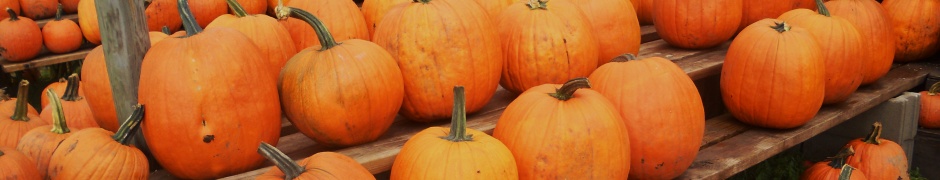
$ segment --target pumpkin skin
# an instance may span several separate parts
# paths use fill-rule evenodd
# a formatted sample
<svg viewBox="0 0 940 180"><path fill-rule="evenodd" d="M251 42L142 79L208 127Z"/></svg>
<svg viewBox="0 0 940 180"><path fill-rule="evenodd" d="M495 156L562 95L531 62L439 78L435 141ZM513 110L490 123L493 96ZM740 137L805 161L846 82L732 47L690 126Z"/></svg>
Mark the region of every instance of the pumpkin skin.
<svg viewBox="0 0 940 180"><path fill-rule="evenodd" d="M27 103L27 91L29 83L25 80L21 81L17 98L6 101L4 101L4 104L8 104L8 102L15 102L15 109L11 109L8 105L0 106L3 107L0 111L0 129L4 129L0 133L0 147L16 147L23 135L32 129L49 124L39 118L35 111L31 112L27 110L31 107Z"/></svg>
<svg viewBox="0 0 940 180"><path fill-rule="evenodd" d="M848 146L841 151L834 157L828 160L815 163L803 172L800 178L802 180L831 180L835 179L842 180L867 180L864 173L858 170L846 163L847 158L853 157L854 152L851 146ZM846 175L849 177L842 177Z"/></svg>
<svg viewBox="0 0 940 180"><path fill-rule="evenodd" d="M892 141L886 139L880 138L882 127L881 122L874 122L872 131L867 137L854 139L847 144L846 147L852 147L856 150L853 156L848 157L847 163L853 167L857 167L868 179L910 179L908 172L908 161L904 151L900 145Z"/></svg>
<svg viewBox="0 0 940 180"><path fill-rule="evenodd" d="M319 152L298 162L294 162L284 154L272 146L263 142L258 151L267 158L272 159L278 167L272 168L267 172L256 177L256 180L281 180L285 179L286 174L282 169L292 168L287 173L292 175L293 179L299 180L318 179L325 179L336 180L345 179L368 180L374 180L375 178L367 169L353 159L342 154L331 152Z"/></svg>
<svg viewBox="0 0 940 180"><path fill-rule="evenodd" d="M41 30L44 44L49 51L55 53L63 53L72 52L80 48L82 41L82 33L80 28L74 21L61 19L62 9L62 5L60 4L56 14L56 17L53 21L49 21Z"/></svg>
<svg viewBox="0 0 940 180"><path fill-rule="evenodd" d="M0 179L15 179L19 178L26 179L42 179L41 173L36 169L35 162L26 155L18 151L11 147L0 146L0 166L4 167L0 172Z"/></svg>
<svg viewBox="0 0 940 180"><path fill-rule="evenodd" d="M940 48L940 27L937 26L940 24L940 1L932 0L884 0L882 5L887 13L886 17L890 18L889 22L893 22L891 28L896 40L896 46L895 61L902 62L907 62L919 60L933 56Z"/></svg>
<svg viewBox="0 0 940 180"><path fill-rule="evenodd" d="M775 19L767 19L756 22L744 29L733 41L729 48L721 71L720 86L722 97L730 113L737 119L747 124L761 127L777 129L788 129L800 126L804 124L816 115L822 104L825 93L825 66L822 51L810 32L800 27L793 26Z"/></svg>
<svg viewBox="0 0 940 180"><path fill-rule="evenodd" d="M144 115L142 106L138 105L133 114L117 133L98 128L90 128L78 131L63 140L59 146L69 148L56 148L49 162L48 176L53 180L70 179L148 179L149 173L149 163L145 155L137 148L128 144L133 137L129 135L134 133Z"/></svg>
<svg viewBox="0 0 940 180"><path fill-rule="evenodd" d="M55 92L60 95L65 93L67 88L68 82L66 78L62 78L57 81L58 82L51 83L44 88L41 92L45 92L51 89ZM48 106L49 103L51 98L45 93L43 93L40 97L41 102L41 106L43 109ZM84 92L83 88L78 89L79 93L79 97L80 96L84 97ZM101 55L103 56L103 51ZM50 122L52 121L47 121Z"/></svg>
<svg viewBox="0 0 940 180"><path fill-rule="evenodd" d="M147 21L148 27L148 31L161 31L161 27L165 26L169 28L170 31L178 31L182 25L182 21L179 17L179 12L177 9L177 4L175 0L152 0L152 2L147 6L145 10L145 14Z"/></svg>
<svg viewBox="0 0 940 180"><path fill-rule="evenodd" d="M662 39L671 45L681 48L690 49L703 49L717 46L729 40L736 32L740 23L741 19L742 0L661 0L653 2L653 14L657 17L654 22L658 34ZM695 9L697 8L703 10L687 11L685 9Z"/></svg>
<svg viewBox="0 0 940 180"><path fill-rule="evenodd" d="M61 103L54 103L49 107L58 107L52 109L54 115L53 125L40 126L29 131L22 137L16 148L19 151L35 160L37 169L40 173L43 179L47 178L48 167L50 159L54 151L59 147L60 143L72 134L67 125L64 113L62 112ZM51 90L45 93L53 93ZM58 99L53 100L58 101Z"/></svg>
<svg viewBox="0 0 940 180"><path fill-rule="evenodd" d="M858 60L862 64L862 69L863 78L862 85L870 84L881 78L890 70L895 54L895 37L889 28L891 24L885 11L879 3L873 0L840 0L826 2L825 5L831 13L833 15L841 17L852 23L857 29L862 39L862 53L861 57L866 57Z"/></svg>
<svg viewBox="0 0 940 180"><path fill-rule="evenodd" d="M63 96L61 98L61 104L63 112L68 124L70 124L73 129L79 130L94 127L100 127L94 118L92 111L84 97L79 95L80 85L77 74L74 74L69 77L69 83L75 86L71 91L68 87L65 91L54 91L57 92L62 92ZM47 124L52 124L53 120L54 106L47 105L39 115L42 120L46 121Z"/></svg>
<svg viewBox="0 0 940 180"><path fill-rule="evenodd" d="M63 11L68 14L73 14L77 12L79 2L81 1L79 0L58 0L59 4L61 4L63 7Z"/></svg>
<svg viewBox="0 0 940 180"><path fill-rule="evenodd" d="M632 4L632 5L635 9L640 24L645 25L653 24L654 18L654 14L652 13L653 5L654 0L631 0Z"/></svg>
<svg viewBox="0 0 940 180"><path fill-rule="evenodd" d="M498 19L498 18L502 12L504 10L516 1L512 0L473 0L485 10L490 18L494 20Z"/></svg>
<svg viewBox="0 0 940 180"><path fill-rule="evenodd" d="M491 98L499 83L503 61L499 35L492 22L485 16L486 12L475 3L462 0L418 0L420 1L397 6L388 13L376 29L374 42L387 50L397 61L402 72L405 85L405 96L400 114L409 119L420 122L428 122L450 117L453 93L447 88L459 85L463 85L468 93L467 112L473 113L481 109ZM426 22L431 24L418 26L419 22ZM437 14L437 16L429 16L424 13Z"/></svg>
<svg viewBox="0 0 940 180"><path fill-rule="evenodd" d="M93 44L100 45L101 43L101 37L98 22L96 9L95 5L95 1L91 0L84 0L79 2L78 9L78 19L79 25L82 30L83 35L87 41ZM149 25L149 19L148 22Z"/></svg>
<svg viewBox="0 0 940 180"><path fill-rule="evenodd" d="M227 13L229 8L225 1L219 0L191 0L188 4L191 8L197 10L192 12L194 17L198 23L199 27L205 27L215 19L218 17Z"/></svg>
<svg viewBox="0 0 940 180"><path fill-rule="evenodd" d="M375 29L387 13L394 7L402 4L406 4L412 2L412 0L364 0L364 1L361 7L361 12L363 15L368 31L369 36L374 39ZM490 18L495 21L499 18L498 14L495 16L490 13ZM497 1L501 2L504 0L482 0L485 1ZM480 3L481 7L486 6Z"/></svg>
<svg viewBox="0 0 940 180"><path fill-rule="evenodd" d="M594 35L597 39L599 49L598 60L597 66L603 65L616 57L625 53L629 53L638 54L641 42L641 32L638 20L631 4L623 0L570 0L580 8L589 22Z"/></svg>
<svg viewBox="0 0 940 180"><path fill-rule="evenodd" d="M520 93L532 87L548 83L558 84L574 78L588 76L597 66L599 50L597 41L587 17L576 6L567 1L549 1L538 8L533 9L523 1L518 2L507 8L501 16L498 27L505 59L500 84L506 89L514 93Z"/></svg>
<svg viewBox="0 0 940 180"><path fill-rule="evenodd" d="M279 24L275 18L261 14L251 14L239 4L230 4L239 2L232 0L225 0L233 7L239 7L234 11L236 15L227 14L220 16L210 23L206 28L225 27L234 29L246 35L261 51L263 58L267 60L272 74L276 75L280 73L281 69L292 56L297 53L295 46L287 29ZM261 6L263 11L265 7Z"/></svg>
<svg viewBox="0 0 940 180"><path fill-rule="evenodd" d="M258 14L263 15L267 11L268 5L268 0L237 0L237 1L244 9L247 14L254 15ZM230 9L229 8L230 13L234 14L235 12Z"/></svg>
<svg viewBox="0 0 940 180"><path fill-rule="evenodd" d="M365 24L365 20L354 2L347 0L299 0L284 4L287 6L302 9L308 12L312 12L315 16L322 20L332 33L336 41L341 41L349 39L354 39L371 40ZM296 18L279 19L279 21L289 32L297 52L301 51L307 48L321 45L313 28L305 22Z"/></svg>
<svg viewBox="0 0 940 180"><path fill-rule="evenodd" d="M37 23L29 18L17 16L15 12L11 9L7 8L6 11L10 18L0 20L0 57L3 57L6 61L15 62L22 62L36 57L42 48L43 37Z"/></svg>
<svg viewBox="0 0 940 180"><path fill-rule="evenodd" d="M44 19L49 17L53 17L56 13L57 5L59 4L57 0L21 0L19 1L21 12L21 16L28 17L31 19Z"/></svg>
<svg viewBox="0 0 940 180"><path fill-rule="evenodd" d="M9 8L15 12L15 14L21 14L20 9L19 0L0 0L0 10L2 10L6 11L6 8ZM0 13L0 20L3 20L10 17L11 16L7 13Z"/></svg>
<svg viewBox="0 0 940 180"><path fill-rule="evenodd" d="M833 104L842 102L849 98L856 90L860 85L863 79L862 72L862 64L856 62L860 59L865 59L862 55L861 39L862 38L852 23L838 16L831 16L821 1L819 3L821 11L819 13L806 9L798 9L786 12L778 18L792 24L803 28L810 32L817 41L822 51L825 64L825 95L823 104Z"/></svg>
<svg viewBox="0 0 940 180"><path fill-rule="evenodd" d="M612 62L599 67L590 77L592 81L593 89L602 94L610 100L623 118L630 136L631 158L630 179L672 179L679 176L689 167L699 151L700 143L704 137L705 123L705 111L700 95L693 81L681 68L671 61L660 57L655 57L637 60L631 55L618 57ZM649 139L644 137L660 137L656 139Z"/></svg>
<svg viewBox="0 0 940 180"><path fill-rule="evenodd" d="M738 32L739 32L748 26L760 20L767 18L775 18L790 10L797 9L803 7L803 8L814 7L813 0L775 0L771 1L763 0L743 0L742 19L740 23Z"/></svg>
<svg viewBox="0 0 940 180"><path fill-rule="evenodd" d="M574 89L589 87L586 78L580 78L568 82L562 90L555 89L561 85L547 84L533 87L520 95L508 105L496 125L493 136L505 144L513 154L519 171L519 179L559 179L574 178L597 179L627 179L630 168L630 146L628 131L619 113L612 103L599 93L589 89ZM563 97L557 98L552 95Z"/></svg>
<svg viewBox="0 0 940 180"><path fill-rule="evenodd" d="M920 101L921 107L919 115L919 123L918 123L920 127L933 129L936 128L940 128L940 98L937 94L940 90L940 83L935 83L926 91L920 92Z"/></svg>

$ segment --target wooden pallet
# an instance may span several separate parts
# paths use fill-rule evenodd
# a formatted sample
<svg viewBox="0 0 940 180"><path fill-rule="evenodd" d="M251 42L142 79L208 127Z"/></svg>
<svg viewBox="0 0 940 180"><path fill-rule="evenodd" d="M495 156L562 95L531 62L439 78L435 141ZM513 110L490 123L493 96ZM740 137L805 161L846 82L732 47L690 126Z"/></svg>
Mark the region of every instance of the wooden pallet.
<svg viewBox="0 0 940 180"><path fill-rule="evenodd" d="M45 66L67 62L82 59L97 45L85 43L77 50L73 52L61 54L54 54L50 52L44 47L36 58L22 62L10 62L0 56L0 66L2 66L3 71L9 73L23 70L33 68ZM74 14L62 16L63 18L77 22L78 16ZM47 23L53 20L53 18L36 21L39 26L42 27Z"/></svg>

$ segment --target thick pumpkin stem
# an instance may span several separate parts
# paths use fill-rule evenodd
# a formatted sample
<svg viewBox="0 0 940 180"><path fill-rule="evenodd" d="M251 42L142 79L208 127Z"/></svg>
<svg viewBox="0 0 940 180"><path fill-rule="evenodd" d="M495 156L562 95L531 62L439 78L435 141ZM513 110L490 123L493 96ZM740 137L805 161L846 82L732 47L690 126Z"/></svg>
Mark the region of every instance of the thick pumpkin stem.
<svg viewBox="0 0 940 180"><path fill-rule="evenodd" d="M180 14L181 20L182 18L184 28L186 32L186 37L192 36L197 34L203 31L203 30L195 19L190 8L188 4L188 0L178 0L178 10Z"/></svg>
<svg viewBox="0 0 940 180"><path fill-rule="evenodd" d="M306 170L299 165L290 158L285 154L269 144L265 142L261 142L257 152L267 159L273 162L285 175L284 180L291 180L297 177Z"/></svg>
<svg viewBox="0 0 940 180"><path fill-rule="evenodd" d="M548 0L528 0L527 5L531 10L536 10L538 9L547 10L547 4Z"/></svg>
<svg viewBox="0 0 940 180"><path fill-rule="evenodd" d="M49 98L49 105L54 107L52 110L53 126L51 132L58 134L62 134L69 133L70 129L67 126L66 120L62 106L61 101L57 98ZM46 93L48 97L57 97L57 95L53 89L48 89Z"/></svg>
<svg viewBox="0 0 940 180"><path fill-rule="evenodd" d="M138 104L133 107L135 108L133 112L128 119L123 122L116 133L111 137L116 141L124 145L129 145L134 135L138 133L134 132L138 129L140 124L144 117L145 111L144 105Z"/></svg>
<svg viewBox="0 0 940 180"><path fill-rule="evenodd" d="M228 5L232 10L235 16L240 18L248 15L244 8L235 0L226 0L226 1Z"/></svg>
<svg viewBox="0 0 940 180"><path fill-rule="evenodd" d="M772 26L770 27L781 33L785 32L790 31L791 27L788 23L784 22L775 22L775 26Z"/></svg>
<svg viewBox="0 0 940 180"><path fill-rule="evenodd" d="M454 142L471 141L473 140L472 134L467 134L466 119L466 112L465 107L466 103L465 90L463 86L457 86L453 88L454 94L454 103L451 124L450 133L445 137L441 137L447 140Z"/></svg>
<svg viewBox="0 0 940 180"><path fill-rule="evenodd" d="M579 89L584 88L591 88L590 82L584 76L579 78L572 79L563 84L561 88L556 89L556 93L550 93L549 95L558 99L559 100L565 101L573 97L574 93Z"/></svg>
<svg viewBox="0 0 940 180"><path fill-rule="evenodd" d="M321 45L321 51L327 50L338 45L334 38L320 19L306 11L298 8L286 7L285 8L290 11L290 15L293 17L298 18L308 23L315 31Z"/></svg>
<svg viewBox="0 0 940 180"><path fill-rule="evenodd" d="M872 125L873 129L872 130L864 140L864 142L871 144L880 145L881 140L879 139L881 134L882 134L882 125L880 122L876 122Z"/></svg>
<svg viewBox="0 0 940 180"><path fill-rule="evenodd" d="M60 21L62 20L63 6L60 2L57 7L57 11L56 12L54 21Z"/></svg>
<svg viewBox="0 0 940 180"><path fill-rule="evenodd" d="M849 146L844 148L838 153L834 156L833 157L829 157L830 162L828 165L833 168L840 168L847 163L846 161L848 157L854 155L855 152L852 146Z"/></svg>
<svg viewBox="0 0 940 180"><path fill-rule="evenodd" d="M167 26L163 26L161 29L161 32L167 35L172 35L172 33L171 33L169 28Z"/></svg>
<svg viewBox="0 0 940 180"><path fill-rule="evenodd" d="M11 21L18 21L19 19L19 18L16 13L16 12L11 9L12 8L7 7L6 10L6 11L9 15L10 22Z"/></svg>
<svg viewBox="0 0 940 180"><path fill-rule="evenodd" d="M31 119L27 116L28 110L28 105L27 101L28 95L28 88L29 82L26 80L21 80L17 96L15 110L14 108L14 113L11 117L12 120L19 121L28 121Z"/></svg>
<svg viewBox="0 0 940 180"><path fill-rule="evenodd" d="M635 60L637 60L637 57L634 55L630 53L626 53L628 54L625 54L618 56L611 60L611 62L625 62Z"/></svg>
<svg viewBox="0 0 940 180"><path fill-rule="evenodd" d="M821 0L816 0L817 7L818 11L818 13L827 17L831 17L831 15L828 9L824 4L825 3Z"/></svg>
<svg viewBox="0 0 940 180"><path fill-rule="evenodd" d="M937 95L938 92L940 92L940 81L939 81L935 83L931 85L931 86L928 90L928 95L933 96Z"/></svg>
<svg viewBox="0 0 940 180"><path fill-rule="evenodd" d="M69 101L76 101L81 99L81 97L79 93L80 79L79 81L78 76L75 72L73 74L69 76L67 80L67 84L65 92L62 96L62 100Z"/></svg>
<svg viewBox="0 0 940 180"><path fill-rule="evenodd" d="M844 164L841 168L840 174L838 178L840 180L849 180L851 179L851 175L855 168L852 167L848 164Z"/></svg>

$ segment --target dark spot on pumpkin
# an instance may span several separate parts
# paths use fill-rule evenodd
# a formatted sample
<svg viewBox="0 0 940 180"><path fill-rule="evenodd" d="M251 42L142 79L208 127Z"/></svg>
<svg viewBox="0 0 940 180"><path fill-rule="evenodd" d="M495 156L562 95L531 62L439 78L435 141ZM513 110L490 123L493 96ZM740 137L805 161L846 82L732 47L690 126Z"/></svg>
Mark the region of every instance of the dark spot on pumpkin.
<svg viewBox="0 0 940 180"><path fill-rule="evenodd" d="M644 164L645 163L645 159L641 158L641 164Z"/></svg>
<svg viewBox="0 0 940 180"><path fill-rule="evenodd" d="M567 43L567 39L563 38L563 43L567 44L565 43Z"/></svg>
<svg viewBox="0 0 940 180"><path fill-rule="evenodd" d="M228 148L229 148L230 142L226 142L225 147Z"/></svg>
<svg viewBox="0 0 940 180"><path fill-rule="evenodd" d="M656 169L658 169L662 167L663 165L664 167L664 162L657 164L655 168Z"/></svg>
<svg viewBox="0 0 940 180"><path fill-rule="evenodd" d="M476 173L479 174L482 172L479 170L477 170Z"/></svg>
<svg viewBox="0 0 940 180"><path fill-rule="evenodd" d="M202 126L206 127L204 126L206 126L206 121L204 120L202 120Z"/></svg>
<svg viewBox="0 0 940 180"><path fill-rule="evenodd" d="M209 143L214 140L214 135L205 135L203 139L203 142L208 143Z"/></svg>
<svg viewBox="0 0 940 180"><path fill-rule="evenodd" d="M76 142L70 145L68 149L67 148L67 153L70 152L72 152L76 147L78 143L77 139Z"/></svg>

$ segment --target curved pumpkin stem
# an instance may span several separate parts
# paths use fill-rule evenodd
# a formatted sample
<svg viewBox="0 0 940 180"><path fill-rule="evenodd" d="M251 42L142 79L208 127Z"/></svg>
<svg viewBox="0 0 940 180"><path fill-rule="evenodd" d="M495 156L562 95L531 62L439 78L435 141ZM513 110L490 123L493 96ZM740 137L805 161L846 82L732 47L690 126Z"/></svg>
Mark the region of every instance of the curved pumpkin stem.
<svg viewBox="0 0 940 180"><path fill-rule="evenodd" d="M528 0L527 5L530 9L531 10L536 10L538 9L547 10L547 4L548 0Z"/></svg>
<svg viewBox="0 0 940 180"><path fill-rule="evenodd" d="M11 117L12 120L19 121L28 121L31 119L27 116L28 110L28 105L27 101L28 95L28 88L29 82L26 80L22 80L20 83L19 89L18 91L14 113Z"/></svg>
<svg viewBox="0 0 940 180"><path fill-rule="evenodd" d="M472 134L467 134L466 119L466 112L465 107L466 103L465 90L463 86L455 86L453 90L454 94L454 103L451 124L450 132L447 136L442 138L453 142L472 141L473 139Z"/></svg>
<svg viewBox="0 0 940 180"><path fill-rule="evenodd" d="M19 18L16 13L16 12L11 9L12 8L7 7L6 10L6 11L9 15L10 22L11 21L18 21L19 19Z"/></svg>
<svg viewBox="0 0 940 180"><path fill-rule="evenodd" d="M770 27L777 31L781 33L785 32L790 31L791 27L788 23L784 22L775 22L775 26L772 26Z"/></svg>
<svg viewBox="0 0 940 180"><path fill-rule="evenodd" d="M935 83L931 85L931 86L928 90L928 95L933 96L937 95L938 92L940 92L940 81L939 81Z"/></svg>
<svg viewBox="0 0 940 180"><path fill-rule="evenodd" d="M60 2L57 7L57 11L56 12L54 21L60 21L62 20L63 6Z"/></svg>
<svg viewBox="0 0 940 180"><path fill-rule="evenodd" d="M80 81L77 74L73 72L73 74L69 76L67 80L67 84L65 92L62 96L61 99L67 101L76 101L81 99L81 97L78 92L79 92ZM56 96L52 96L50 97L54 97Z"/></svg>
<svg viewBox="0 0 940 180"><path fill-rule="evenodd" d="M298 8L284 7L284 9L289 10L291 16L302 20L308 23L315 31L321 45L321 51L327 50L338 45L334 38L320 19L306 11Z"/></svg>
<svg viewBox="0 0 940 180"><path fill-rule="evenodd" d="M129 145L131 139L132 140L136 130L138 129L140 124L144 117L145 111L144 105L138 104L134 106L135 109L128 119L122 123L118 130L112 137L116 141L124 145Z"/></svg>
<svg viewBox="0 0 940 180"><path fill-rule="evenodd" d="M64 113L61 102L58 98L49 98L49 105L54 107L52 110L53 125L51 131L52 132L58 134L62 134L69 133L70 130L67 125ZM46 93L48 97L57 97L57 95L53 89L48 89Z"/></svg>
<svg viewBox="0 0 940 180"><path fill-rule="evenodd" d="M579 78L572 79L563 84L561 88L556 89L556 93L550 93L549 95L563 101L570 99L577 90L583 88L591 88L590 82L584 76Z"/></svg>
<svg viewBox="0 0 940 180"><path fill-rule="evenodd" d="M297 177L306 170L291 159L285 154L269 144L265 142L261 142L257 152L267 159L273 162L285 175L284 180L291 180Z"/></svg>
<svg viewBox="0 0 940 180"><path fill-rule="evenodd" d="M848 146L848 147L843 148L839 153L832 157L826 158L830 160L829 166L837 169L842 167L842 166L847 164L846 159L850 156L854 155L856 153L855 152L852 146Z"/></svg>
<svg viewBox="0 0 940 180"><path fill-rule="evenodd" d="M844 164L841 168L840 174L838 178L838 180L849 180L851 179L851 175L855 168L852 167L848 164Z"/></svg>
<svg viewBox="0 0 940 180"><path fill-rule="evenodd" d="M831 17L831 15L827 8L822 0L816 0L817 7L818 11L818 13L827 17Z"/></svg>
<svg viewBox="0 0 940 180"><path fill-rule="evenodd" d="M197 34L203 31L203 30L195 19L190 8L188 4L188 0L178 0L178 10L180 14L181 20L182 18L184 28L186 32L186 37L192 36Z"/></svg>
<svg viewBox="0 0 940 180"><path fill-rule="evenodd" d="M161 32L167 35L172 35L172 33L171 33L169 28L167 26L163 26L161 29Z"/></svg>
<svg viewBox="0 0 940 180"><path fill-rule="evenodd" d="M243 6L239 4L236 0L226 0L226 2L230 8L233 12L235 16L240 18L248 15Z"/></svg>
<svg viewBox="0 0 940 180"><path fill-rule="evenodd" d="M618 56L611 60L611 62L625 62L630 61L637 60L637 58L634 54L628 53L626 54L625 54Z"/></svg>
<svg viewBox="0 0 940 180"><path fill-rule="evenodd" d="M881 134L882 134L882 124L879 122L875 122L872 126L872 130L864 140L865 143L880 145L881 140L879 139Z"/></svg>

